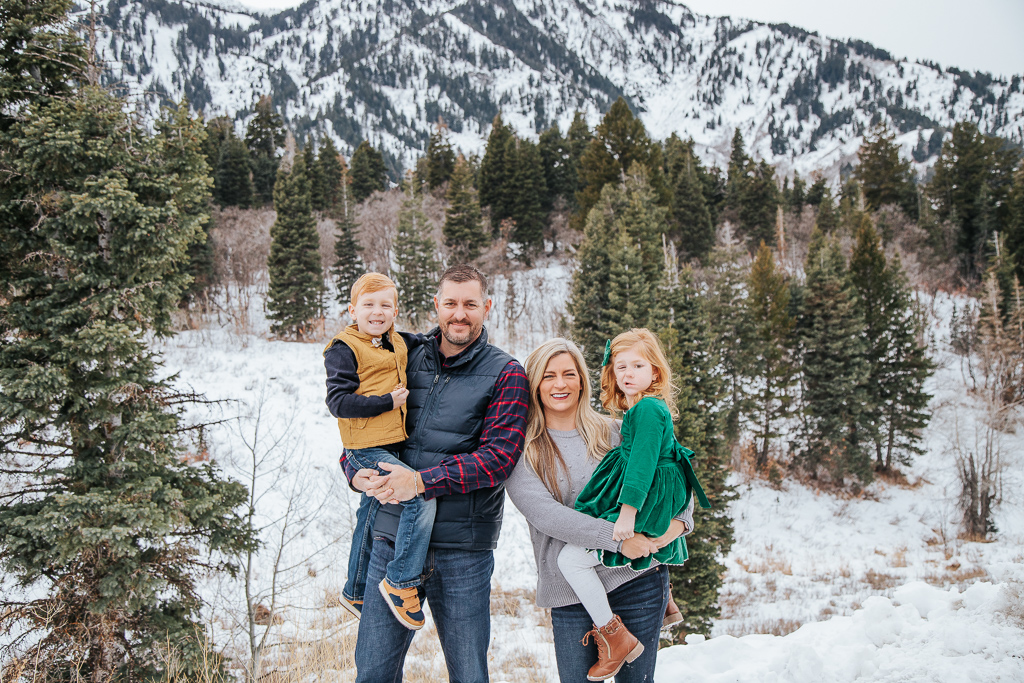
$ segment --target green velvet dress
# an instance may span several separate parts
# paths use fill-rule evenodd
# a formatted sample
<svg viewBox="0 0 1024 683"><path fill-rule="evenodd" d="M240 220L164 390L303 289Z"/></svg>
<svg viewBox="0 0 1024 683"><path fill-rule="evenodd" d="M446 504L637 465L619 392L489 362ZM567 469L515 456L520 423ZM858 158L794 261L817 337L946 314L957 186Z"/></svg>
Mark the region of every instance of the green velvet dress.
<svg viewBox="0 0 1024 683"><path fill-rule="evenodd" d="M664 401L655 397L644 397L624 414L621 430L621 444L605 455L577 499L575 509L593 517L615 522L618 518L621 504L630 505L638 509L633 531L655 538L666 533L673 518L685 510L692 495L696 494L701 507L708 508L709 504L688 460L692 452L679 444L674 435L671 415ZM655 559L662 564L682 564L688 557L684 536L680 536L653 555L632 560L619 553L597 550L603 564L610 567L628 565L637 570L647 569Z"/></svg>

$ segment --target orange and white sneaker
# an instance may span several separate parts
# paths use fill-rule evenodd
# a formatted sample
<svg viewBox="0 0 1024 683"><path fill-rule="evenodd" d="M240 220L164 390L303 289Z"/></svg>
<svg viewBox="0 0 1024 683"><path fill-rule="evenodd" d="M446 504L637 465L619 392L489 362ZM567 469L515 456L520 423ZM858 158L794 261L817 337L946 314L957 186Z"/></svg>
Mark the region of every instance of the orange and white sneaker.
<svg viewBox="0 0 1024 683"><path fill-rule="evenodd" d="M363 600L351 600L344 596L341 596L339 600L340 606L350 613L357 619L361 619L361 612L363 604Z"/></svg>
<svg viewBox="0 0 1024 683"><path fill-rule="evenodd" d="M401 624L411 630L419 630L424 626L425 620L417 587L397 588L389 585L386 578L381 580L379 587L380 591L391 611Z"/></svg>

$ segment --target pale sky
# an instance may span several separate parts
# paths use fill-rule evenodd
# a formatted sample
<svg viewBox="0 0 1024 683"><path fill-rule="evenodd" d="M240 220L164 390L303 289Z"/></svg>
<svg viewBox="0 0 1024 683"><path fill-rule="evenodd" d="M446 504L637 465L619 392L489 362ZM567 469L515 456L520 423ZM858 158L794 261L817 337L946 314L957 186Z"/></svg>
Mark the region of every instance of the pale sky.
<svg viewBox="0 0 1024 683"><path fill-rule="evenodd" d="M839 3L820 0L683 0L693 11L714 16L728 15L772 23L786 23L830 37L842 39L855 38L869 42L890 52L896 58L927 59L946 67L953 66L966 70L983 70L998 75L1024 74L1024 0L858 0ZM280 9L298 5L303 0L235 0L246 6L259 10Z"/></svg>

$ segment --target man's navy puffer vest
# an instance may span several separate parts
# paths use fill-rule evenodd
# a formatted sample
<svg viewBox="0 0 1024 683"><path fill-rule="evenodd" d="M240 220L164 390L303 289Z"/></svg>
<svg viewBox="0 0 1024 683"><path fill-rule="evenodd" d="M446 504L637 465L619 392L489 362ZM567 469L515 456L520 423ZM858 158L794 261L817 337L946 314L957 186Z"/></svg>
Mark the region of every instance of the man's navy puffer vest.
<svg viewBox="0 0 1024 683"><path fill-rule="evenodd" d="M451 366L442 368L436 339L438 332L437 328L428 334L430 341L410 352L407 369L409 395L406 427L410 436L402 450L401 460L416 470L434 467L446 456L474 452L478 447L486 412L495 389L495 383L504 368L514 358L488 343L486 330ZM465 494L453 494L438 497L436 515L430 543L432 547L471 550L487 550L496 548L502 520L504 496L504 483L494 487L478 489ZM400 506L384 505L378 509L373 533L394 541L401 511Z"/></svg>

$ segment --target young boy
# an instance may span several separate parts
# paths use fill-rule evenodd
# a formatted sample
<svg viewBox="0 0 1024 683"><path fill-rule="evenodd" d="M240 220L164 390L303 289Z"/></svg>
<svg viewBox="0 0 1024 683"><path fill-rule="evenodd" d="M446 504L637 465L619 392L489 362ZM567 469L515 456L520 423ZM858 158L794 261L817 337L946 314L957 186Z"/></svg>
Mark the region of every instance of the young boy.
<svg viewBox="0 0 1024 683"><path fill-rule="evenodd" d="M398 460L399 449L407 437L405 421L408 391L405 387L408 349L419 345L419 335L397 334L393 325L398 306L396 284L381 273L366 273L352 287L349 314L354 321L333 338L323 352L327 375L327 406L336 418L347 457L356 467L372 469L387 474L377 463L384 462L409 468ZM413 631L422 628L424 621L418 589L436 512L436 501L419 495L404 503L396 538L394 559L387 565L386 576L379 585L380 592L400 623ZM349 559L348 577L343 592L342 606L359 618L363 604L375 516L380 504L374 497L362 496L358 510Z"/></svg>

